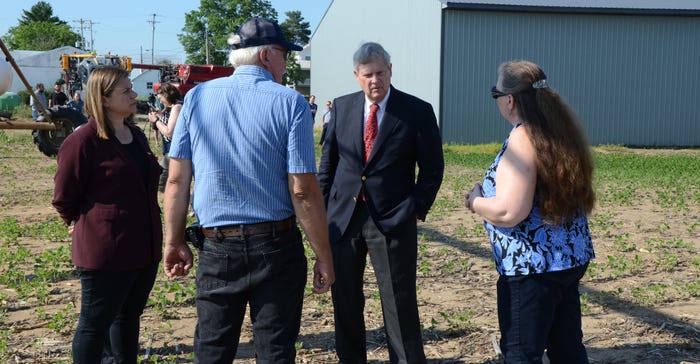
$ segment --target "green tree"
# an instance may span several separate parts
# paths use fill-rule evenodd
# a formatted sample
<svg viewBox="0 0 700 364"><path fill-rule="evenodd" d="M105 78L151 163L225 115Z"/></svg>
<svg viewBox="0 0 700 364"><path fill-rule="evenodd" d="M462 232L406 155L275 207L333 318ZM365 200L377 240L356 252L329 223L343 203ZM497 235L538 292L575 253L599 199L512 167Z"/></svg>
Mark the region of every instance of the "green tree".
<svg viewBox="0 0 700 364"><path fill-rule="evenodd" d="M49 22L32 22L27 24L21 24L15 27L10 28L5 36L3 36L3 40L9 49L33 50L40 51L49 50L63 46L76 44L80 37L77 33L73 32L67 24L56 24Z"/></svg>
<svg viewBox="0 0 700 364"><path fill-rule="evenodd" d="M287 40L295 44L304 45L308 43L311 35L310 24L309 22L304 21L300 11L289 11L285 13L286 18L284 22L280 24L280 26Z"/></svg>
<svg viewBox="0 0 700 364"><path fill-rule="evenodd" d="M291 42L302 46L308 43L311 35L310 24L309 22L304 21L300 11L289 11L285 13L286 19L280 26L285 36L285 38ZM287 61L286 72L283 78L282 83L286 85L295 85L304 81L306 77L297 61L296 57L290 57Z"/></svg>
<svg viewBox="0 0 700 364"><path fill-rule="evenodd" d="M39 1L28 10L23 10L23 15L18 21L18 25L9 29L7 33L2 38L9 49L34 50L40 51L52 49L68 45L75 45L80 38L78 34L72 31L66 22L53 15L53 10L50 4L44 1Z"/></svg>
<svg viewBox="0 0 700 364"><path fill-rule="evenodd" d="M186 62L192 64L205 64L207 60L207 42L209 47L209 64L226 65L230 48L227 42L230 35L238 30L241 24L253 17L262 17L277 21L277 13L268 0L200 0L200 8L185 14L185 23L182 33L177 35L187 55Z"/></svg>
<svg viewBox="0 0 700 364"><path fill-rule="evenodd" d="M294 57L290 57L286 63L286 70L284 76L283 74L282 83L284 85L296 85L303 82L306 78L305 74L302 71L301 67Z"/></svg>
<svg viewBox="0 0 700 364"><path fill-rule="evenodd" d="M53 11L52 6L48 3L44 1L39 1L28 10L23 10L23 15L21 19L18 19L20 25L27 25L36 22L47 22L52 23L56 25L66 24L66 22L61 20L57 17L53 15Z"/></svg>

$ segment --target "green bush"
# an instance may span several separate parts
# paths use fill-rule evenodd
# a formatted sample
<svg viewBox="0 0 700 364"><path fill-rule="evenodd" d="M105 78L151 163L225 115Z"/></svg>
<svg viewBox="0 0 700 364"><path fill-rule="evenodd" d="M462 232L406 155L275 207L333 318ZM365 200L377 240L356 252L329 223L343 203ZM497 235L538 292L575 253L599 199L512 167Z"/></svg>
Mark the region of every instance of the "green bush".
<svg viewBox="0 0 700 364"><path fill-rule="evenodd" d="M30 93L25 90L20 90L16 93L21 97L22 103L24 105L29 105L30 99Z"/></svg>
<svg viewBox="0 0 700 364"><path fill-rule="evenodd" d="M22 104L27 105L29 105L30 101L30 95L28 91L26 90L20 90L16 93L21 97L22 101ZM45 91L44 92L45 96L47 100L48 101L50 94L49 92Z"/></svg>

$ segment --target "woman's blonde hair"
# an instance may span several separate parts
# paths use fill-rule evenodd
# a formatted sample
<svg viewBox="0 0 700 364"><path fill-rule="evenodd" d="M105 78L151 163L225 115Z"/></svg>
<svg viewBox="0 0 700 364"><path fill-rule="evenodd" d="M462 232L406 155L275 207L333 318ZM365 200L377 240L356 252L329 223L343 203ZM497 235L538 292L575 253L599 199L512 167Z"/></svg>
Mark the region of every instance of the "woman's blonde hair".
<svg viewBox="0 0 700 364"><path fill-rule="evenodd" d="M115 132L112 123L108 118L104 108L103 97L109 97L121 81L126 78L128 79L129 75L127 71L117 66L100 66L91 72L87 82L85 101L85 109L87 114L95 120L98 136L103 139L109 139ZM126 118L127 122L133 123L133 113Z"/></svg>
<svg viewBox="0 0 700 364"><path fill-rule="evenodd" d="M593 174L593 162L586 135L574 112L558 94L547 86L545 74L539 66L529 61L518 60L502 63L499 68L503 92L513 96L520 116L527 126L527 131L536 150L537 156L536 164L537 174L536 190L538 197L538 207L546 221L555 223L570 222L578 213L590 213L595 203L595 195L592 184Z"/></svg>

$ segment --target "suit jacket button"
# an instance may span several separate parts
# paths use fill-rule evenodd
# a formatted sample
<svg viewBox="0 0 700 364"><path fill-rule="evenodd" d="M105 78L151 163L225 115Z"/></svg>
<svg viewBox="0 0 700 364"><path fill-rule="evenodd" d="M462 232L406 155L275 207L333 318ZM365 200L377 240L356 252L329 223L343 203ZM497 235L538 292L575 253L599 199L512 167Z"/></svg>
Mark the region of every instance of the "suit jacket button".
<svg viewBox="0 0 700 364"><path fill-rule="evenodd" d="M355 195L353 198L354 203L355 202L357 201L357 197Z"/></svg>
<svg viewBox="0 0 700 364"><path fill-rule="evenodd" d="M362 176L361 178L363 182L366 181L367 177L366 176Z"/></svg>

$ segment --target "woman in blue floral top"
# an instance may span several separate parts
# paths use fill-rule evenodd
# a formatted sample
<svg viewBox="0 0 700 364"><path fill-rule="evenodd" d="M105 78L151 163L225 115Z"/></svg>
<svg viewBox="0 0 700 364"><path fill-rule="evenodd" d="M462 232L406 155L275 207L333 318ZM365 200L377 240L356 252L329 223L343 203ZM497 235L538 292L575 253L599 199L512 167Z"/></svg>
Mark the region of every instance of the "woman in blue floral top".
<svg viewBox="0 0 700 364"><path fill-rule="evenodd" d="M586 136L572 110L547 84L546 76L539 66L529 61L512 61L501 64L498 70L498 80L491 92L501 114L513 127L493 163L487 171L482 184L477 183L465 198L466 207L484 219L492 246L494 259L500 276L497 283L498 316L501 335L500 347L507 363L541 363L545 349L551 363L589 363L582 341L579 283L594 255L587 218L596 201L592 185L593 164Z"/></svg>

